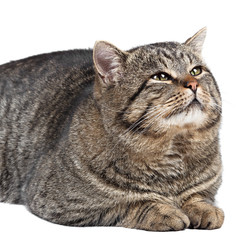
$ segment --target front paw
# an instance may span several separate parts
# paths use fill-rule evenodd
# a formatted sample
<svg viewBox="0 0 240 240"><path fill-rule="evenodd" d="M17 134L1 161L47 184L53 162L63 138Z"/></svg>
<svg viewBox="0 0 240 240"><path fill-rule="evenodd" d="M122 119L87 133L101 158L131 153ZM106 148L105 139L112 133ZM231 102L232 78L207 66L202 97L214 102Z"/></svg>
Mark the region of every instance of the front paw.
<svg viewBox="0 0 240 240"><path fill-rule="evenodd" d="M126 217L118 226L122 226L124 227L141 229L151 231L177 231L185 229L189 226L190 222L187 216L179 209L173 206L165 204L145 203L146 204L135 206L129 210L129 214Z"/></svg>
<svg viewBox="0 0 240 240"><path fill-rule="evenodd" d="M190 222L188 218L181 210L169 205L159 205L153 221L151 221L150 225L154 230L161 231L176 231L183 230L189 227Z"/></svg>
<svg viewBox="0 0 240 240"><path fill-rule="evenodd" d="M183 209L186 214L189 218L191 223L190 226L191 228L206 229L216 229L221 227L223 223L224 219L224 214L222 210L208 203L204 202L195 202L184 206Z"/></svg>

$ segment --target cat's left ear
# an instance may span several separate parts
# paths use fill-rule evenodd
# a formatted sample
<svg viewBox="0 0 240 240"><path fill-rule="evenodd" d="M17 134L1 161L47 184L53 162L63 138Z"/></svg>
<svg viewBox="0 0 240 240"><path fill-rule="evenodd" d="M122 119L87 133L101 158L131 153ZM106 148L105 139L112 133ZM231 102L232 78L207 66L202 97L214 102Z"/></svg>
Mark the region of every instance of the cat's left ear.
<svg viewBox="0 0 240 240"><path fill-rule="evenodd" d="M202 47L206 36L207 30L207 28L205 27L203 28L190 38L184 43L186 45L191 47L197 54L201 54L202 50Z"/></svg>
<svg viewBox="0 0 240 240"><path fill-rule="evenodd" d="M123 52L113 45L107 42L103 41L97 41L94 46L93 53L93 59L95 67L104 85L108 85L113 83L116 82L117 75L119 75L121 71L123 63L126 58L126 53Z"/></svg>

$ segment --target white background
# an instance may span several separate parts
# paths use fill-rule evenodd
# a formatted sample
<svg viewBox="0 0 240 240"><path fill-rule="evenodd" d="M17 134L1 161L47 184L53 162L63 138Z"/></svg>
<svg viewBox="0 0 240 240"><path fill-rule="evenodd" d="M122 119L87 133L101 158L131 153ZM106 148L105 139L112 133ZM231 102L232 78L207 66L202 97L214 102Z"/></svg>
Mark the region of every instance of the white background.
<svg viewBox="0 0 240 240"><path fill-rule="evenodd" d="M221 89L223 101L223 120L221 132L221 141L224 170L222 186L217 197L218 205L225 210L226 219L222 228L214 231L188 230L178 232L158 233L119 228L102 228L98 227L86 228L78 228L59 226L42 220L31 214L22 206L0 203L0 239L7 239L107 239L118 238L129 239L133 237L140 239L207 239L221 237L229 237L233 239L239 239L239 218L240 210L239 206L240 146L240 116L239 112L240 78L240 33L239 1L230 0L226 1L215 0L174 0L120 1L92 0L82 1L62 0L54 1L49 0L29 1L24 0L8 1L0 0L0 64L32 55L59 50L93 47L95 40L106 40L125 50L138 45L162 41L184 41L204 26L208 26L208 34L204 47L203 56L214 74Z"/></svg>

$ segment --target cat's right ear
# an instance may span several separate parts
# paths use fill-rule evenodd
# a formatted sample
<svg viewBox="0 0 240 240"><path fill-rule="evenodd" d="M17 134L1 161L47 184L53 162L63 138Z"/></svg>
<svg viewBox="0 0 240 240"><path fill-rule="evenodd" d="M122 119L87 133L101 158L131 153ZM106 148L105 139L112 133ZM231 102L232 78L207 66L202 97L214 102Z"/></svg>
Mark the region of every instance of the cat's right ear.
<svg viewBox="0 0 240 240"><path fill-rule="evenodd" d="M107 42L103 41L97 41L94 46L93 53L93 59L95 67L102 81L102 83L106 85L112 84L117 81L116 80L117 75L119 75L121 71L122 65L126 58L126 53L123 52L113 45Z"/></svg>
<svg viewBox="0 0 240 240"><path fill-rule="evenodd" d="M205 27L204 27L193 36L186 41L185 44L186 45L192 48L197 54L201 55L202 48L204 41L206 37L207 28Z"/></svg>

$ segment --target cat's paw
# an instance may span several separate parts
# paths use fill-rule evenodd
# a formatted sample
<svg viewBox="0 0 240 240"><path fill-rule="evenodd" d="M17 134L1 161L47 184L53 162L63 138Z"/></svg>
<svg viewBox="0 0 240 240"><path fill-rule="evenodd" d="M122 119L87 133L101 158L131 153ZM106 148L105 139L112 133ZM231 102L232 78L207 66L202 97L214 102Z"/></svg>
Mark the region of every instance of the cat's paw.
<svg viewBox="0 0 240 240"><path fill-rule="evenodd" d="M189 218L191 223L190 222L190 227L192 228L205 229L216 229L221 227L223 223L224 219L224 214L222 210L212 205L205 202L197 202L184 206L183 209L184 211Z"/></svg>
<svg viewBox="0 0 240 240"><path fill-rule="evenodd" d="M146 207L145 206L140 208L138 212L138 217L133 219L132 224L132 226L128 224L128 227L147 230L152 231L176 231L183 230L189 226L190 222L187 216L179 209L174 207L174 206L162 204L154 204ZM143 209L143 211L140 210Z"/></svg>
<svg viewBox="0 0 240 240"><path fill-rule="evenodd" d="M189 227L190 222L188 217L184 214L182 210L171 205L166 204L146 203L145 204L137 205L134 204L133 207L128 209L128 214L119 222L117 226L140 229L144 230L153 231L176 231L183 230Z"/></svg>
<svg viewBox="0 0 240 240"><path fill-rule="evenodd" d="M165 205L164 207L164 205L159 208L159 214L157 214L155 219L152 221L151 225L155 230L160 231L176 231L183 230L189 227L190 223L190 221L188 217L179 209L175 208L171 206Z"/></svg>

